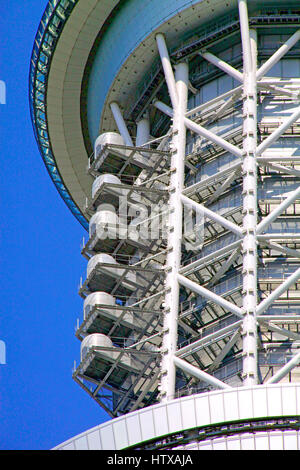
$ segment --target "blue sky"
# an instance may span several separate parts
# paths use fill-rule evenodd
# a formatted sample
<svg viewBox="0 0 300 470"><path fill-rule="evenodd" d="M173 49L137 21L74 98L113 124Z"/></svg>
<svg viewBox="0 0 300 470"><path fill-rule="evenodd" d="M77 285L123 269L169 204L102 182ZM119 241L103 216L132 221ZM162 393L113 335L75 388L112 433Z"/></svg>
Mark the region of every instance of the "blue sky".
<svg viewBox="0 0 300 470"><path fill-rule="evenodd" d="M54 187L41 158L35 141L30 118L28 99L28 76L31 51L36 31L47 0L0 0L0 34L1 38L0 77L6 84L6 105L0 104L1 200L1 296L0 339L6 343L6 365L0 365L0 449L48 449L73 436L108 419L108 415L71 379L74 359L78 365L80 344L74 334L77 318L82 318L82 301L77 293L80 276L85 274L86 262L80 255L80 242L86 232L72 215Z"/></svg>

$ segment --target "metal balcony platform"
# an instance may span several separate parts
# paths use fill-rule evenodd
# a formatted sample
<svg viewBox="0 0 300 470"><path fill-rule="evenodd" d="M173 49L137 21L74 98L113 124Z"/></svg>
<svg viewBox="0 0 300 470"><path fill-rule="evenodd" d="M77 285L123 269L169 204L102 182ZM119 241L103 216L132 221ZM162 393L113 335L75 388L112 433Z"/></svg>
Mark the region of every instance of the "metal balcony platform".
<svg viewBox="0 0 300 470"><path fill-rule="evenodd" d="M111 348L93 348L73 373L74 380L84 389L112 416L118 416L119 412L125 412L132 411L136 406L141 407L147 405L152 396L157 394L157 380L158 378L156 362L159 356L153 352L129 350L130 348L120 350L119 357L113 361L109 361L103 351ZM122 358L125 355L143 358L139 363L138 367L132 367L128 364L128 360L122 363ZM116 348L112 349L116 353Z"/></svg>
<svg viewBox="0 0 300 470"><path fill-rule="evenodd" d="M76 331L76 336L82 340L86 335L99 332L109 336L128 337L131 332L136 332L146 334L150 323L152 327L155 327L155 319L157 320L161 315L161 311L152 309L147 309L139 307L115 305L114 306L101 304L94 306Z"/></svg>
<svg viewBox="0 0 300 470"><path fill-rule="evenodd" d="M157 269L150 266L144 267L125 264L115 264L99 262L89 275L84 283L79 290L79 295L84 298L91 292L95 292L100 290L111 294L117 297L130 297L131 292L136 292L135 296L138 296L138 290L144 293L149 290L151 286L155 286L157 279L165 275L164 269ZM135 276L128 276L132 273Z"/></svg>
<svg viewBox="0 0 300 470"><path fill-rule="evenodd" d="M167 201L168 197L168 189L162 189L156 188L154 184L150 187L144 185L126 184L117 184L104 182L98 190L91 201L87 202L85 213L89 216L94 214L98 206L105 201L105 203L113 205L115 208L119 208L126 199L127 206L136 205L140 203L148 207L152 205L157 205L162 201Z"/></svg>
<svg viewBox="0 0 300 470"><path fill-rule="evenodd" d="M100 252L115 255L119 253L129 258L133 256L137 249L141 249L147 252L147 248L143 245L138 243L133 240L125 240L106 238L98 238L96 232L87 242L82 248L81 253L88 261L91 257ZM115 226L111 228L116 230L117 232L123 228L119 226L115 227ZM118 259L117 255L116 259Z"/></svg>
<svg viewBox="0 0 300 470"><path fill-rule="evenodd" d="M166 234L160 231L158 240L145 240L143 239L135 240L133 236L132 238L120 239L116 237L116 239L108 238L99 238L96 233L92 236L82 248L81 253L86 259L88 259L98 253L108 253L115 257L116 260L129 259L133 258L137 250L141 250L145 256L158 254L163 249L166 247ZM112 229L118 231L122 231L124 227L122 226L113 226Z"/></svg>
<svg viewBox="0 0 300 470"><path fill-rule="evenodd" d="M93 155L90 161L88 172L95 177L101 174L107 173L116 175L121 179L122 183L126 183L131 184L135 178L139 176L142 170L146 170L149 179L159 168L161 171L168 168L169 164L169 159L170 153L165 151L143 147L133 147L109 144L103 146L101 151L95 160ZM150 159L151 157L155 157L155 165ZM148 160L144 155L148 155Z"/></svg>

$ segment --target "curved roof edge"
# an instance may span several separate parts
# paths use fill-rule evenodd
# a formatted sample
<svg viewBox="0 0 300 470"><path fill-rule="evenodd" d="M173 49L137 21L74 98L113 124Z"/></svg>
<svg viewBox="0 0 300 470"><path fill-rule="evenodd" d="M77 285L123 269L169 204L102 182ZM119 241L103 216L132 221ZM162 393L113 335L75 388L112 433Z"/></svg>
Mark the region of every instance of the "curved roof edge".
<svg viewBox="0 0 300 470"><path fill-rule="evenodd" d="M179 398L137 410L94 427L56 446L51 450L125 450L140 443L164 438L171 434L190 429L202 428L220 423L246 422L250 420L267 419L282 417L292 417L300 415L300 383L279 383L278 384L260 385L252 387L241 387L215 391Z"/></svg>
<svg viewBox="0 0 300 470"><path fill-rule="evenodd" d="M82 157L83 153L87 156L88 150L85 142L81 116L77 109L83 96L82 87L83 81L86 77L84 69L88 62L94 42L100 30L108 25L108 20L112 10L126 0L112 0L108 1L96 0L49 0L36 34L31 59L29 78L29 96L31 117L36 140L43 159L50 176L63 200L84 228L88 230L88 223L81 209L87 196L90 184L85 173L85 161ZM84 40L80 35L84 28L88 30L89 39L85 44L86 48L85 55L79 64L77 51L83 51ZM92 17L88 25L87 10L93 10L97 4L99 8L99 17ZM194 3L204 4L204 0L192 1L183 0L190 6ZM75 106L70 106L76 101L76 123L72 113ZM278 2L283 0L265 0L266 4ZM209 3L222 4L222 0L215 0ZM76 100L72 94L76 88ZM67 29L72 29L71 34L67 34ZM60 95L58 98L58 84ZM79 143L78 149L74 147ZM76 41L78 43L75 52Z"/></svg>
<svg viewBox="0 0 300 470"><path fill-rule="evenodd" d="M46 114L47 110L47 85L51 62L56 46L64 27L74 8L79 0L49 0L42 17L35 38L31 58L29 77L29 94L30 110L34 133L40 152L48 172L60 195L74 215L85 229L88 229L88 224L83 214L71 196L58 169L51 145Z"/></svg>

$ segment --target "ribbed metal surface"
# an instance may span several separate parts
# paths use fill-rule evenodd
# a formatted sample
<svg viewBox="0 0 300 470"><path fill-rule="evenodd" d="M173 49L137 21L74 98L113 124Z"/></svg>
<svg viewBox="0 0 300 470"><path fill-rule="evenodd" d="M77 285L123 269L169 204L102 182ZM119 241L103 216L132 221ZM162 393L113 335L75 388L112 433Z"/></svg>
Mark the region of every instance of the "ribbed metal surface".
<svg viewBox="0 0 300 470"><path fill-rule="evenodd" d="M292 383L265 387L258 387L206 393L178 399L165 404L161 404L131 413L91 429L57 446L54 450L92 450L96 449L117 450L137 445L150 446L152 441L152 448L157 444L158 449L166 443L166 449L174 448L169 439L169 448L167 443L168 436L179 434L186 429L197 429L204 435L206 427L210 427L207 433L212 432L213 426L222 423L224 427L228 426L228 434L227 438L215 436L198 442L194 441L181 448L188 449L254 449L275 450L300 449L299 409L300 397L300 387ZM293 420L287 422L284 430L275 429L263 430L260 418L264 418L266 429L274 416L295 416ZM232 426L230 435L230 423L239 423L240 430L244 422L245 433L239 433L238 424L234 434ZM252 432L247 427L247 422L252 424ZM176 448L180 448L179 438Z"/></svg>

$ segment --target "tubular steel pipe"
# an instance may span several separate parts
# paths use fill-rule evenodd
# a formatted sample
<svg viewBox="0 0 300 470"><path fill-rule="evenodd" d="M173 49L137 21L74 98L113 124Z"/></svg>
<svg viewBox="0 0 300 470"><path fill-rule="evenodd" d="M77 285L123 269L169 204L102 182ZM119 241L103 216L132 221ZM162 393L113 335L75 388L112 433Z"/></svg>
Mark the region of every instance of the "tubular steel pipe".
<svg viewBox="0 0 300 470"><path fill-rule="evenodd" d="M295 367L300 364L300 352L299 352L287 363L276 373L267 381L267 384L277 383L278 382L283 378Z"/></svg>
<svg viewBox="0 0 300 470"><path fill-rule="evenodd" d="M256 317L257 295L257 239L256 235L257 217L257 166L256 159L257 137L257 98L256 75L257 51L257 40L256 31L252 30L250 35L248 17L247 4L246 0L238 0L243 54L243 68L244 72L243 93L244 100L243 105L243 152L244 156L242 168L243 182L243 240L242 244L243 266L243 300L244 320L242 329L243 351L243 384L248 387L257 384L258 378L257 343L258 334Z"/></svg>
<svg viewBox="0 0 300 470"><path fill-rule="evenodd" d="M171 63L169 55L164 36L164 35L160 33L156 35L156 41L162 64L167 85L169 94L171 101L173 109L176 107L178 98L177 95L176 84Z"/></svg>
<svg viewBox="0 0 300 470"><path fill-rule="evenodd" d="M278 287L265 299L258 305L257 310L257 314L260 315L277 299L291 286L300 278L300 268L299 268L290 276Z"/></svg>
<svg viewBox="0 0 300 470"><path fill-rule="evenodd" d="M299 29L266 61L259 69L256 76L257 80L259 80L278 62L288 51L290 49L299 41L300 37L300 29Z"/></svg>
<svg viewBox="0 0 300 470"><path fill-rule="evenodd" d="M208 130L198 124L195 123L191 120L185 117L184 121L187 128L190 130L215 143L229 152L239 157L242 157L242 151L237 147L231 144L224 139L220 137ZM173 117L173 110L168 106L160 101L156 101L152 104L158 109L170 117Z"/></svg>
<svg viewBox="0 0 300 470"><path fill-rule="evenodd" d="M257 229L257 234L261 234L264 230L266 230L271 223L286 209L298 198L300 197L300 187L294 191L275 209L258 224ZM271 239L272 235L270 235Z"/></svg>
<svg viewBox="0 0 300 470"><path fill-rule="evenodd" d="M176 66L176 87L178 99L175 104L173 123L173 132L172 141L173 151L171 159L171 166L177 170L171 173L170 182L172 189L170 193L169 204L174 210L170 211L168 223L169 228L168 247L169 249L166 262L169 269L166 275L165 287L167 291L165 301L169 308L164 314L164 331L162 343L162 347L164 352L161 365L162 373L160 384L160 399L162 403L174 397L175 389L176 368L173 359L174 354L177 349L178 316L179 306L179 286L177 274L180 267L181 257L182 223L183 208L180 197L184 186L185 153L186 143L186 129L184 121L184 116L187 109L189 74L188 63L182 62Z"/></svg>
<svg viewBox="0 0 300 470"><path fill-rule="evenodd" d="M127 146L133 146L133 143L125 122L118 104L119 103L114 102L110 103L111 110L113 114L116 123L119 131L125 142L126 147Z"/></svg>
<svg viewBox="0 0 300 470"><path fill-rule="evenodd" d="M197 212L201 212L199 213L204 214L211 219L223 226L237 235L241 237L242 235L242 230L240 227L233 223L229 221L225 218L219 215L218 213L214 212L202 205L197 203L191 199L183 195L181 195L181 200L184 205L189 205Z"/></svg>
<svg viewBox="0 0 300 470"><path fill-rule="evenodd" d="M180 274L177 275L179 283L189 289L198 294L219 305L225 309L236 315L240 318L244 318L242 309L211 291L199 285L185 277Z"/></svg>
<svg viewBox="0 0 300 470"><path fill-rule="evenodd" d="M209 374L190 364L186 361L174 356L173 360L175 365L181 369L188 374L193 376L210 384L218 388L225 389L231 389L232 387Z"/></svg>
<svg viewBox="0 0 300 470"><path fill-rule="evenodd" d="M299 119L300 115L300 107L298 107L291 116L284 121L279 127L260 144L257 148L257 155L261 155L265 150L278 140L281 136L293 123Z"/></svg>
<svg viewBox="0 0 300 470"><path fill-rule="evenodd" d="M229 64L223 60L217 57L213 54L207 51L203 52L198 53L208 61L235 79L240 82L243 82L243 74Z"/></svg>

